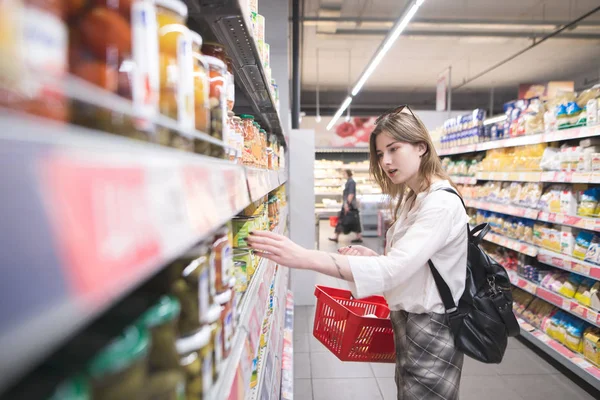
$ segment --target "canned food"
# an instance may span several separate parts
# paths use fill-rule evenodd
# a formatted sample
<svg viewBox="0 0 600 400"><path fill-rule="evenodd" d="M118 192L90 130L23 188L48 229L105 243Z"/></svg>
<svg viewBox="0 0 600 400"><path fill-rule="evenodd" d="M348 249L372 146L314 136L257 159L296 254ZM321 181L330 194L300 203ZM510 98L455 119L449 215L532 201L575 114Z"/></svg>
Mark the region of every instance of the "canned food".
<svg viewBox="0 0 600 400"><path fill-rule="evenodd" d="M233 248L244 248L248 247L246 240L249 234L256 226L256 218L252 217L237 217L232 220L233 232Z"/></svg>

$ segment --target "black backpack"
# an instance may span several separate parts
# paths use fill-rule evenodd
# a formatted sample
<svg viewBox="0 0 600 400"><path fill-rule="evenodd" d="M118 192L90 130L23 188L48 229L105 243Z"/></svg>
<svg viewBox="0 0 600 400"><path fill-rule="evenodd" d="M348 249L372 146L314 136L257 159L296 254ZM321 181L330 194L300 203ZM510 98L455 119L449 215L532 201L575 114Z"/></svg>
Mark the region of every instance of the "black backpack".
<svg viewBox="0 0 600 400"><path fill-rule="evenodd" d="M428 262L446 311L450 328L454 335L455 348L472 358L485 363L500 363L505 352L509 336L517 336L520 332L520 328L512 310L512 297L510 280L506 271L502 266L490 258L479 246L485 235L489 232L490 228L488 224L481 224L471 230L467 223L468 241L467 275L465 290L457 306L448 286L437 270L432 261ZM443 190L457 195L465 207L461 196L452 189L448 188Z"/></svg>

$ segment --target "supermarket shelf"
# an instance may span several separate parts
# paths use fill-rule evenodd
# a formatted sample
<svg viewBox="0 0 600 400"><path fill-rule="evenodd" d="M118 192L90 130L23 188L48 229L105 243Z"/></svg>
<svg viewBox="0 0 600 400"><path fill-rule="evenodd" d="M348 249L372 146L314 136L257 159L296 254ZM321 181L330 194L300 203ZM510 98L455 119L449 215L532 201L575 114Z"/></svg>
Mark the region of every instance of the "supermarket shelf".
<svg viewBox="0 0 600 400"><path fill-rule="evenodd" d="M521 327L521 336L543 351L548 355L557 361L598 390L600 390L600 369L594 366L583 358L583 356L570 350L520 318L517 318Z"/></svg>
<svg viewBox="0 0 600 400"><path fill-rule="evenodd" d="M292 291L288 291L286 298L286 307L283 344L282 354L281 393L280 400L293 400L293 393L294 385L293 356L294 352L293 343L294 304Z"/></svg>
<svg viewBox="0 0 600 400"><path fill-rule="evenodd" d="M477 183L477 179L476 177L462 176L451 176L452 181L457 184L470 185L476 185Z"/></svg>
<svg viewBox="0 0 600 400"><path fill-rule="evenodd" d="M156 272L163 266L218 228L251 202L250 193L260 193L246 168L226 161L184 152L80 127L0 114L0 157L6 167L0 177L4 204L0 212L5 234L1 242L2 266L12 266L5 278L0 304L17 304L0 310L0 391L42 360L67 339ZM261 175L273 175L268 171L260 171ZM272 181L272 189L280 185Z"/></svg>
<svg viewBox="0 0 600 400"><path fill-rule="evenodd" d="M540 172L477 172L477 180L505 181L535 182L540 182L542 173Z"/></svg>
<svg viewBox="0 0 600 400"><path fill-rule="evenodd" d="M222 363L218 379L211 391L210 399L219 400L227 398L237 375L238 368L242 363L245 351L250 351L250 354L254 354L258 341L257 336L260 332L262 320L265 313L269 291L268 287L273 279L275 272L275 263L266 259L262 259L238 306L240 318L238 324L238 328L232 342L232 347L229 357ZM280 223L273 231L280 234L284 234L288 213L287 208L283 208L280 217ZM245 367L241 368L244 373L252 372ZM244 381L249 381L249 375L244 377Z"/></svg>
<svg viewBox="0 0 600 400"><path fill-rule="evenodd" d="M246 168L247 177L250 194L252 201L257 201L266 195L286 182L287 178L285 171L276 171L252 168Z"/></svg>
<svg viewBox="0 0 600 400"><path fill-rule="evenodd" d="M516 240L512 239L490 232L484 238L485 241L491 242L510 249L520 253L525 254L532 257L536 257L539 250L536 246Z"/></svg>
<svg viewBox="0 0 600 400"><path fill-rule="evenodd" d="M369 149L368 145L363 147L326 147L316 148L315 151L317 153L369 153Z"/></svg>
<svg viewBox="0 0 600 400"><path fill-rule="evenodd" d="M600 266L592 263L588 262L566 255L544 249L540 249L537 257L539 261L545 264L571 272L577 273L581 275L595 279L600 280Z"/></svg>
<svg viewBox="0 0 600 400"><path fill-rule="evenodd" d="M600 172L577 172L555 171L549 171L541 173L541 182L571 183L585 183L600 184Z"/></svg>
<svg viewBox="0 0 600 400"><path fill-rule="evenodd" d="M470 199L465 199L465 203L468 207L491 211L509 215L531 219L537 219L539 211L535 209L528 208L509 205L500 204L491 202L481 201Z"/></svg>
<svg viewBox="0 0 600 400"><path fill-rule="evenodd" d="M224 45L228 56L232 58L236 83L242 90L237 90L235 111L239 114L247 113L255 115L262 126L266 126L271 132L279 136L281 141L285 144L284 130L275 102L270 90L270 82L262 63L256 43L253 36L249 13L246 2L242 0L226 0L222 1L208 0L184 0L189 9L190 20L187 26L201 33L205 41L216 41Z"/></svg>
<svg viewBox="0 0 600 400"><path fill-rule="evenodd" d="M521 277L514 271L508 270L509 276L512 284L528 292L533 295L546 301L561 309L581 318L594 325L600 328L600 317L597 311L583 305L572 299L567 298L559 294L542 287L535 283Z"/></svg>
<svg viewBox="0 0 600 400"><path fill-rule="evenodd" d="M600 135L600 125L595 126L575 128L546 133L505 139L455 147L447 149L439 149L437 153L441 156L469 153L493 149L511 147L551 142L596 136Z"/></svg>
<svg viewBox="0 0 600 400"><path fill-rule="evenodd" d="M560 213L540 212L536 218L540 221L548 222L563 225L570 226L582 229L600 232L600 218L594 218L578 216L574 216Z"/></svg>
<svg viewBox="0 0 600 400"><path fill-rule="evenodd" d="M342 197L343 195L343 193L339 192L334 192L330 193L324 192L319 192L317 190L314 194L316 195L314 196L329 196Z"/></svg>

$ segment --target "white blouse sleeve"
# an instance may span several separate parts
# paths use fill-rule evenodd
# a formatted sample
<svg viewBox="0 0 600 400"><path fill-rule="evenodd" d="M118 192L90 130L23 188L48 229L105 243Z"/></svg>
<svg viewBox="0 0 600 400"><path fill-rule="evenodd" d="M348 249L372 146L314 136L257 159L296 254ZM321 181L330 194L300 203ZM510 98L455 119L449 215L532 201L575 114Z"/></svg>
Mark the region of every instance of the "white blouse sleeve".
<svg viewBox="0 0 600 400"><path fill-rule="evenodd" d="M358 298L381 294L410 280L414 273L425 266L428 260L440 249L445 245L451 231L453 222L452 209L444 205L424 204L422 209L418 213L415 220L401 239L394 243L387 255L374 257L356 256L347 256L352 272L356 288L352 293Z"/></svg>

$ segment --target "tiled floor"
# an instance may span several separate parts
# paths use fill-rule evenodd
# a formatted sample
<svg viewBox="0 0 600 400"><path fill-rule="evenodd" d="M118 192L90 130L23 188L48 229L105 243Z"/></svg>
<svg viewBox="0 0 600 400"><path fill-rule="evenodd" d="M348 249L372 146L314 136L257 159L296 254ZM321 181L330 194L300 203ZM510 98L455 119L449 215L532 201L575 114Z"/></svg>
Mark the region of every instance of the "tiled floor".
<svg viewBox="0 0 600 400"><path fill-rule="evenodd" d="M394 368L393 364L357 363L341 362L311 335L314 316L314 307L296 307L294 323L294 400L396 400L396 387L394 381ZM500 365L487 365L465 358L460 395L462 400L593 400L594 396L589 394L517 339L511 339L504 360ZM322 223L320 235L321 250L335 251L336 243L327 241L327 235L331 233L331 229ZM345 283L337 279L320 275L318 283L330 286L345 287ZM367 239L365 244L379 252L379 239ZM339 246L346 245L341 242Z"/></svg>

